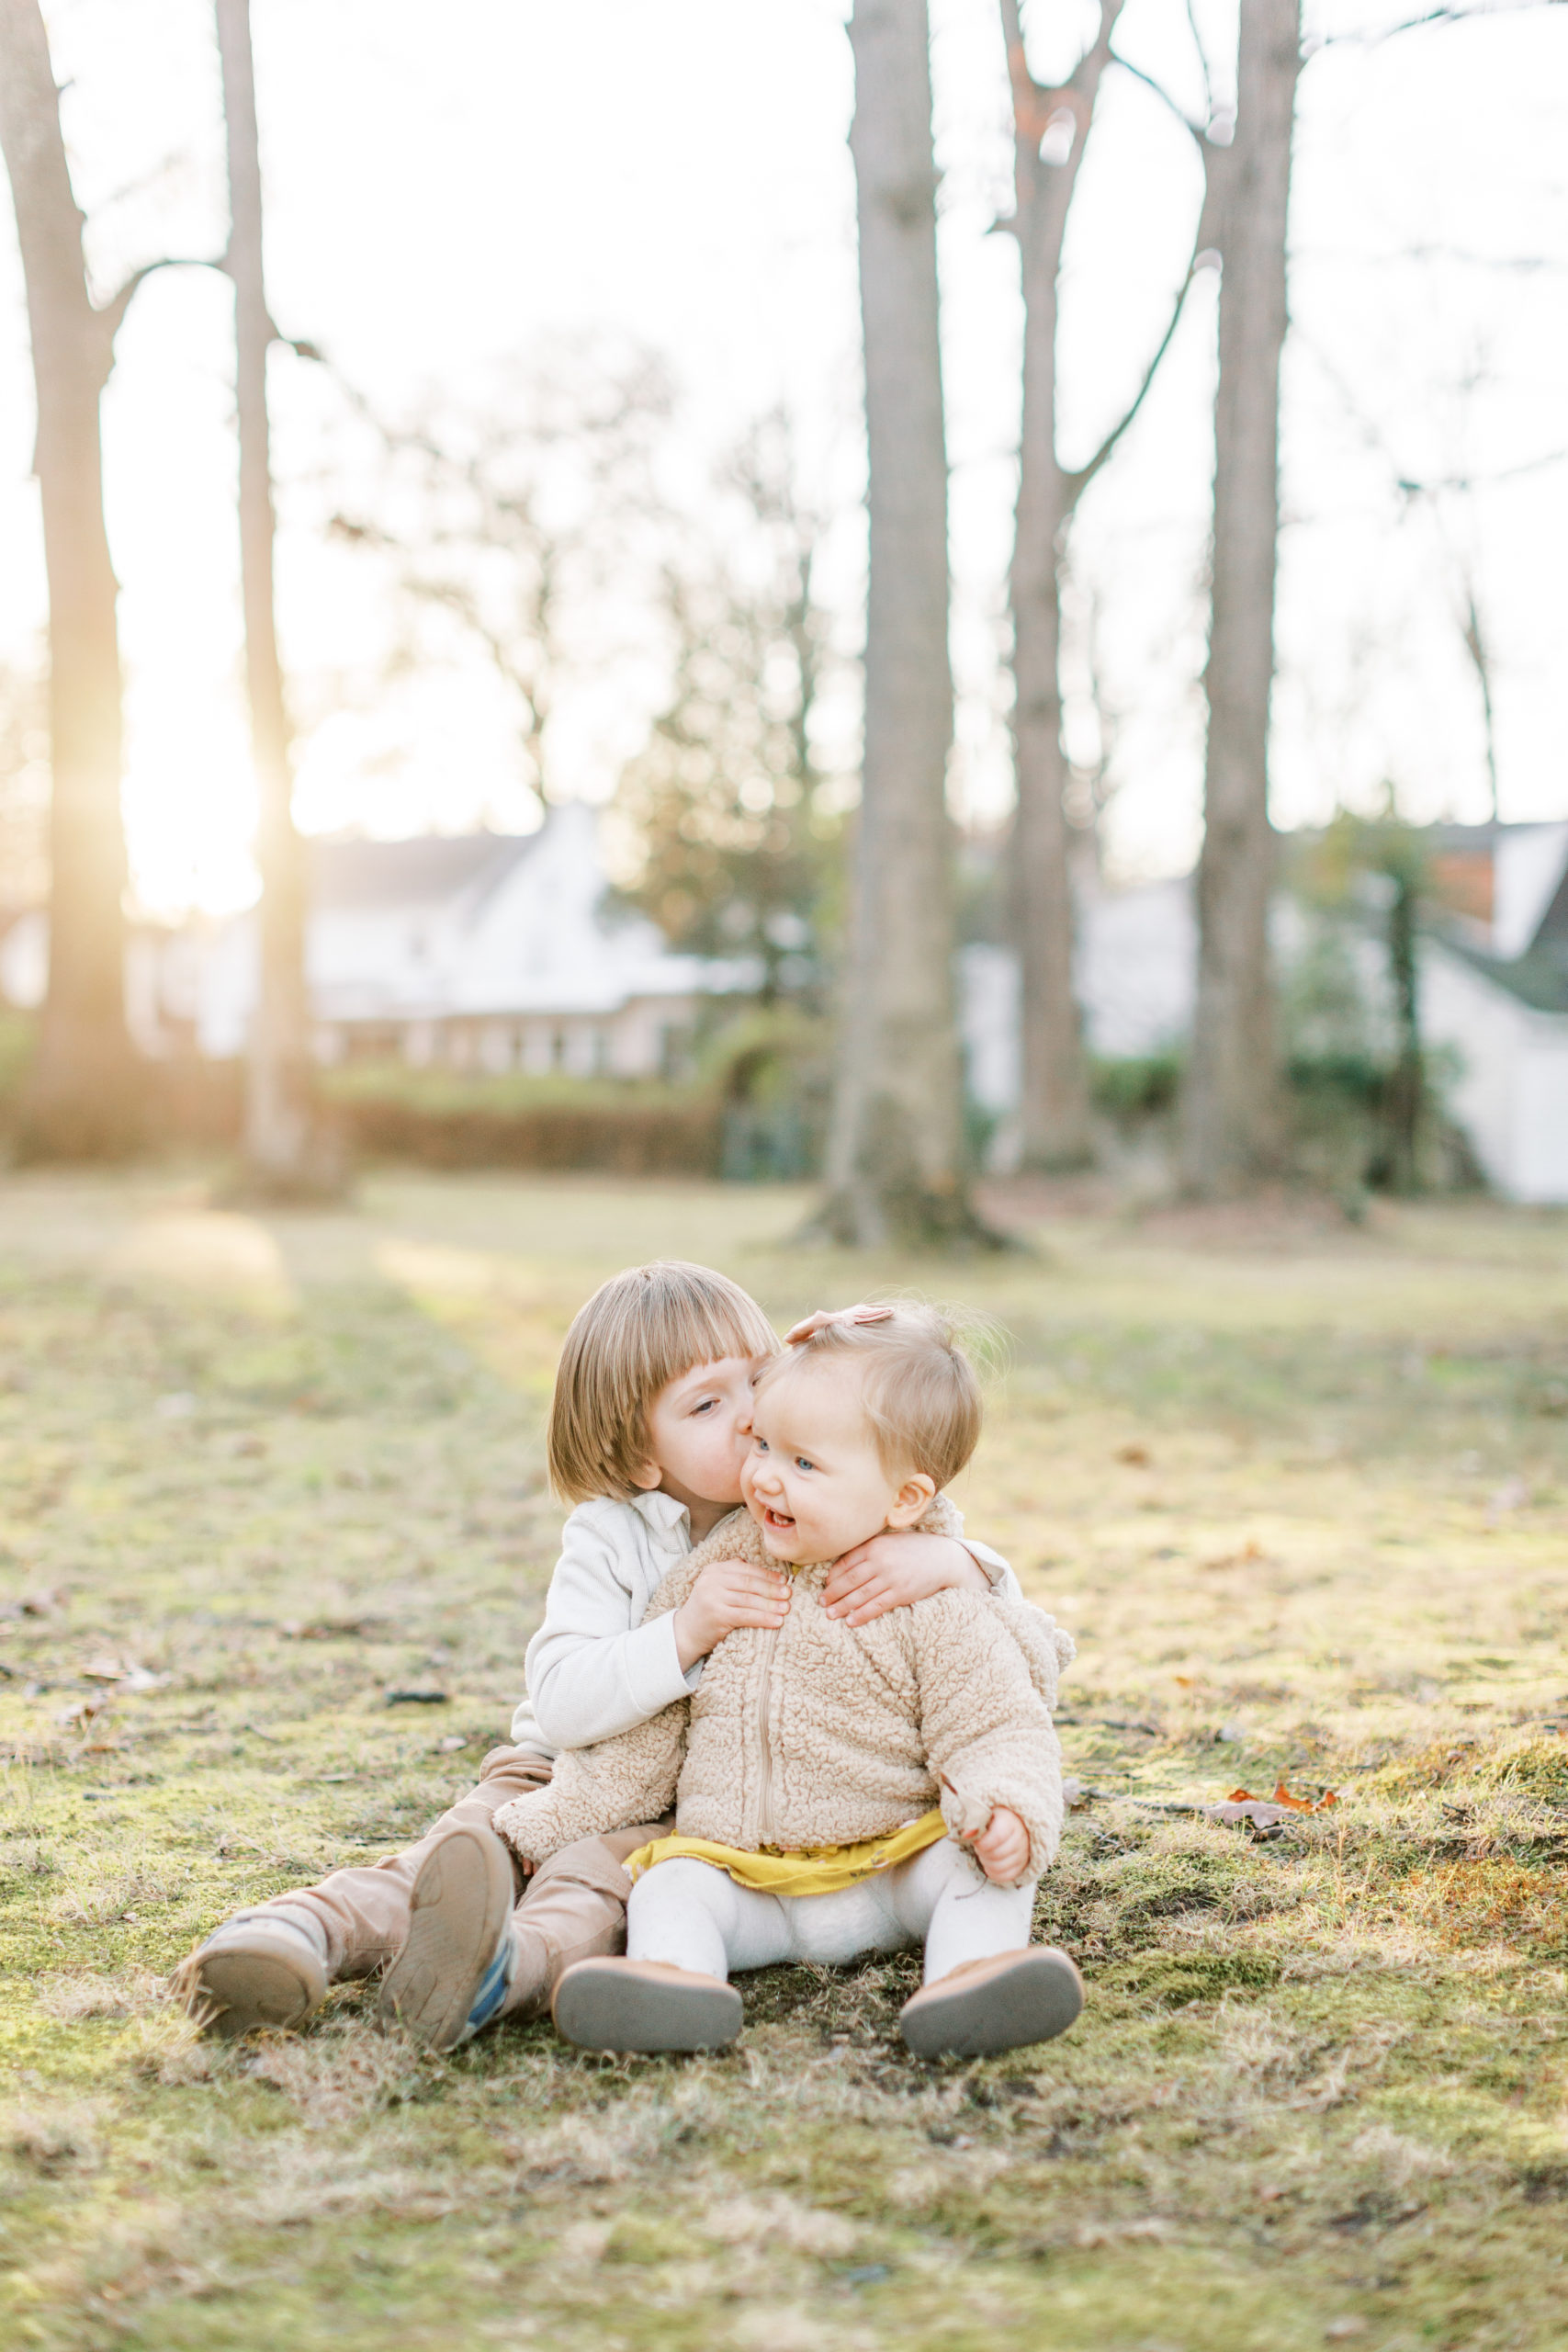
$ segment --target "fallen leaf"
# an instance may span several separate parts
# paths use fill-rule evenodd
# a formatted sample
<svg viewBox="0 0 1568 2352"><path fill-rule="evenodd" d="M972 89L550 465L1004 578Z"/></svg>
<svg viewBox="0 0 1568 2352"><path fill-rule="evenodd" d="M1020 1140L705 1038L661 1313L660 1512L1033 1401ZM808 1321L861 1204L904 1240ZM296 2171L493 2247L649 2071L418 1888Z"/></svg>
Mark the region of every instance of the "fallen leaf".
<svg viewBox="0 0 1568 2352"><path fill-rule="evenodd" d="M1145 1447L1133 1442L1117 1449L1114 1457L1117 1461L1130 1466L1146 1467L1150 1465L1151 1457Z"/></svg>
<svg viewBox="0 0 1568 2352"><path fill-rule="evenodd" d="M1271 1842L1283 1836L1286 1817L1280 1808L1262 1801L1233 1799L1201 1808L1202 1815L1221 1826L1246 1830L1255 1842Z"/></svg>
<svg viewBox="0 0 1568 2352"><path fill-rule="evenodd" d="M1327 1789L1316 1799L1293 1796L1281 1780L1278 1784L1270 1800L1260 1800L1244 1787L1232 1790L1226 1802L1232 1804L1270 1804L1288 1812L1311 1814L1329 1809L1339 1802L1337 1792Z"/></svg>
<svg viewBox="0 0 1568 2352"><path fill-rule="evenodd" d="M1221 1570L1263 1563L1268 1556L1259 1544L1254 1539L1248 1541L1245 1546L1235 1552L1212 1557L1198 1564L1206 1570Z"/></svg>

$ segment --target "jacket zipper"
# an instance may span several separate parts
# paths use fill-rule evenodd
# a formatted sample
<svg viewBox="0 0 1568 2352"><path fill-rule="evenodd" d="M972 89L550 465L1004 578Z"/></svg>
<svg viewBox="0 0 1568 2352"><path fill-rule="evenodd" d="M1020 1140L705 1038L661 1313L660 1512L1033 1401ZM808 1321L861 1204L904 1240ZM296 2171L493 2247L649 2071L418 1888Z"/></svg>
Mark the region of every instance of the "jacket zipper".
<svg viewBox="0 0 1568 2352"><path fill-rule="evenodd" d="M770 1725L772 1665L779 1636L776 1627L766 1634L759 1696L758 1717L761 1765L759 1784L757 1841L759 1848L770 1844L773 1817L773 1772Z"/></svg>

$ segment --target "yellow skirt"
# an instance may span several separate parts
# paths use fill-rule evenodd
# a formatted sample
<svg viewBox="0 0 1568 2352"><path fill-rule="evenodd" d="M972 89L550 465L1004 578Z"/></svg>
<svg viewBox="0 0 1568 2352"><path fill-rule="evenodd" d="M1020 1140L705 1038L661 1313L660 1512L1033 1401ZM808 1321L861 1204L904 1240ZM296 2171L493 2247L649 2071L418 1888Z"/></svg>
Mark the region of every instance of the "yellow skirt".
<svg viewBox="0 0 1568 2352"><path fill-rule="evenodd" d="M739 1849L710 1841L676 1835L653 1840L628 1856L624 1865L633 1879L660 1862L679 1858L693 1858L724 1870L740 1885L780 1895L807 1895L829 1893L895 1866L945 1836L947 1827L940 1809L934 1809L881 1838L852 1844L790 1851Z"/></svg>

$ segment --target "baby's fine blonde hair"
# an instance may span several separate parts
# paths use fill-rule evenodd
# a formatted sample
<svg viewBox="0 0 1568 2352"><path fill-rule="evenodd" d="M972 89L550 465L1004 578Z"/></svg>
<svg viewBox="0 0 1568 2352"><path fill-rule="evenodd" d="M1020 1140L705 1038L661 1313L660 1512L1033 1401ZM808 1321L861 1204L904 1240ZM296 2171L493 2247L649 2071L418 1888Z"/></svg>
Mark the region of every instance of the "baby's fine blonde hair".
<svg viewBox="0 0 1568 2352"><path fill-rule="evenodd" d="M663 1387L695 1366L730 1357L768 1357L776 1352L780 1341L761 1308L740 1286L711 1269L681 1261L662 1261L624 1271L603 1284L581 1307L569 1329L557 1374L547 1430L547 1453L551 1485L561 1499L576 1505L604 1495L628 1500L639 1491L636 1474L649 1460L649 1408Z"/></svg>
<svg viewBox="0 0 1568 2352"><path fill-rule="evenodd" d="M913 1471L931 1476L940 1492L971 1459L981 1432L982 1403L978 1379L950 1320L937 1307L902 1301L877 1310L879 1320L834 1320L776 1358L757 1379L758 1393L795 1370L836 1361L853 1363L861 1370L863 1404L884 1470L892 1477Z"/></svg>

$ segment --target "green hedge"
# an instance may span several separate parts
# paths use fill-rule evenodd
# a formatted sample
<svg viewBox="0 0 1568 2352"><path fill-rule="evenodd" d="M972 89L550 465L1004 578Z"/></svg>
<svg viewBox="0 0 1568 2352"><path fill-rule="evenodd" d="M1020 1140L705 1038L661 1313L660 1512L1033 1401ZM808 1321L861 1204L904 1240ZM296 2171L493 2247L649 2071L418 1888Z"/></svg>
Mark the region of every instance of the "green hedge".
<svg viewBox="0 0 1568 2352"><path fill-rule="evenodd" d="M366 1066L322 1074L320 1093L343 1121L347 1144L355 1158L400 1159L435 1168L483 1167L633 1175L717 1175L721 1167L723 1113L716 1091L634 1081L509 1075L488 1078L388 1066Z"/></svg>

